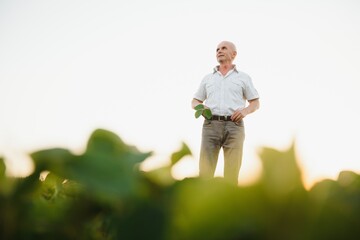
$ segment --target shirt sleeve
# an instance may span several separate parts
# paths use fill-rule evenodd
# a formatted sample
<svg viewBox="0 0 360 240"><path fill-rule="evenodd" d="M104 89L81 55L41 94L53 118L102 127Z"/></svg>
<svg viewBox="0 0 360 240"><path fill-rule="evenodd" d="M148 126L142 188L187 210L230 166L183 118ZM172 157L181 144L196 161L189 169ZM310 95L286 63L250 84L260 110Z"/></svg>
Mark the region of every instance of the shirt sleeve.
<svg viewBox="0 0 360 240"><path fill-rule="evenodd" d="M207 98L206 87L206 78L207 80L206 76L201 82L199 87L195 94L194 93L193 98L197 99L201 101L203 101Z"/></svg>
<svg viewBox="0 0 360 240"><path fill-rule="evenodd" d="M259 95L253 84L251 77L248 77L246 83L245 90L245 94L244 94L246 99L249 100L253 100L259 98Z"/></svg>

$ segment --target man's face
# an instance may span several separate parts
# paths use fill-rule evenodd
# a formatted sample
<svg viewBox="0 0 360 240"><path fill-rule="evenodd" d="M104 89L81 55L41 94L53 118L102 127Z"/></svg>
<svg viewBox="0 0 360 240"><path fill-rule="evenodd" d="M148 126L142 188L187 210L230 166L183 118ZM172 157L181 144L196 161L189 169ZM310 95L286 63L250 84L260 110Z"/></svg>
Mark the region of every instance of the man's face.
<svg viewBox="0 0 360 240"><path fill-rule="evenodd" d="M231 64L236 55L236 52L230 44L226 42L222 42L217 46L216 53L216 57L218 62L221 63L230 62Z"/></svg>

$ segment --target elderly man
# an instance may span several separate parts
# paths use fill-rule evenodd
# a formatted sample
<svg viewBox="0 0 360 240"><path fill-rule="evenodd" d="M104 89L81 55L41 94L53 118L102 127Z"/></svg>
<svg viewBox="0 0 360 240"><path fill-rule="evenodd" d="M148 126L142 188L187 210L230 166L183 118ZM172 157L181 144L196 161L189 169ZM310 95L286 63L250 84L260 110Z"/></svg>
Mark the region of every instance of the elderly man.
<svg viewBox="0 0 360 240"><path fill-rule="evenodd" d="M243 144L245 137L244 124L243 119L249 114L255 111L259 108L259 95L253 84L252 80L246 73L239 71L233 63L237 53L235 45L231 42L227 41L223 41L216 47L216 57L219 65L215 67L213 72L204 77L191 103L193 108L201 104L210 109L212 113L212 118L204 120L202 131L202 137L199 168L201 177L209 178L213 177L218 160L219 151L223 147L224 157L224 178L228 180L232 183L237 184L239 172L242 160L243 148Z"/></svg>

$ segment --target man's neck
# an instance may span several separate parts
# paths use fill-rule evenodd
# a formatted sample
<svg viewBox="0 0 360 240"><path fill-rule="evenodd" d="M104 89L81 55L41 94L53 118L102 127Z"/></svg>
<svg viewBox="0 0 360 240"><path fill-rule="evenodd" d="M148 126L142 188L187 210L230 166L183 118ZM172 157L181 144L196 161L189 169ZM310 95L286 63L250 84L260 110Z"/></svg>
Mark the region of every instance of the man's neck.
<svg viewBox="0 0 360 240"><path fill-rule="evenodd" d="M220 63L219 68L220 69L218 69L223 76L225 76L230 70L234 68L234 65L231 63Z"/></svg>

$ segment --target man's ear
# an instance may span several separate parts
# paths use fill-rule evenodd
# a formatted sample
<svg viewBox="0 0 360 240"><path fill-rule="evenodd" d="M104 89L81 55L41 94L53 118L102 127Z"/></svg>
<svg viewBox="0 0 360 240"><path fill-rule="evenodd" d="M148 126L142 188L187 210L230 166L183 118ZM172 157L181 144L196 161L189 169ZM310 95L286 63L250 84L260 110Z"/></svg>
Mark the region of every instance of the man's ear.
<svg viewBox="0 0 360 240"><path fill-rule="evenodd" d="M237 52L236 51L233 51L232 58L235 59L235 58L237 54Z"/></svg>

